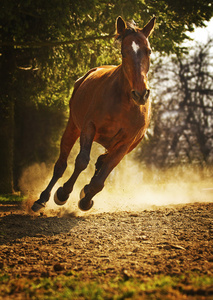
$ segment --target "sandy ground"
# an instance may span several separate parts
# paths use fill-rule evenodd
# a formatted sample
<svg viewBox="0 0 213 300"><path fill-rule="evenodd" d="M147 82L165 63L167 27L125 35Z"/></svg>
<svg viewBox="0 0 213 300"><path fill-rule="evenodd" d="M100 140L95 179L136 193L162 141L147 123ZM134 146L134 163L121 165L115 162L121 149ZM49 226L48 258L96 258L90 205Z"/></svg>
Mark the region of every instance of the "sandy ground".
<svg viewBox="0 0 213 300"><path fill-rule="evenodd" d="M0 205L0 272L6 271L11 277L26 277L30 278L55 276L60 273L64 273L71 270L83 273L88 280L94 270L104 270L106 277L112 277L119 273L123 273L127 277L145 278L157 274L174 275L187 274L194 271L198 274L213 276L213 203L196 203L163 207L137 212L121 212L90 214L83 216L76 216L72 214L65 214L59 217L55 211L47 216L45 212L37 215L31 215L24 211L22 206L10 205ZM213 296L213 287L209 293Z"/></svg>

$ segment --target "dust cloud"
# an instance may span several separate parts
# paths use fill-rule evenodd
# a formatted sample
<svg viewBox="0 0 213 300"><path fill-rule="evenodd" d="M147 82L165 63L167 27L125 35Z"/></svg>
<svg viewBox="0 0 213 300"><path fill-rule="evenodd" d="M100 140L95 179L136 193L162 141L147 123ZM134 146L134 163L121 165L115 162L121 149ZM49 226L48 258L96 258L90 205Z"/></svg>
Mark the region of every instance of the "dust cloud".
<svg viewBox="0 0 213 300"><path fill-rule="evenodd" d="M94 207L88 212L81 212L78 208L79 195L81 190L90 180L94 173L94 168L95 162L98 156L103 153L103 149L95 145L92 150L91 157L91 161L88 167L79 177L67 203L62 206L58 206L54 203L53 196L58 187L63 185L72 173L75 158L79 150L79 145L76 145L68 162L68 167L64 175L55 186L52 192L51 197L45 208L45 214L49 215L55 214L59 216L72 213L79 216L87 214L109 212L115 212L124 211L135 212L147 209L154 209L160 206L183 204L197 202L212 202L213 198L213 185L212 178L213 174L212 169L206 167L201 170L197 167L191 167L181 166L162 171L153 168L148 170L141 164L133 159L131 155L127 155L111 173L105 183L105 188L98 194L94 198ZM38 199L41 192L44 190L52 176L53 166L47 166L44 163L32 165L24 171L19 183L22 193L28 196L25 205L25 210L30 213L30 208L34 201Z"/></svg>

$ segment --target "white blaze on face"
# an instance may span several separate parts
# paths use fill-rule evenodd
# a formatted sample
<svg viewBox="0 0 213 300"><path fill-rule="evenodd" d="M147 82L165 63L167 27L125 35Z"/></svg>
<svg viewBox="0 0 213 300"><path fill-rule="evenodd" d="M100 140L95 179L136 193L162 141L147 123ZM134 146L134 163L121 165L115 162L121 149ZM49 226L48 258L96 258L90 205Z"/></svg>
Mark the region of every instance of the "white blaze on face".
<svg viewBox="0 0 213 300"><path fill-rule="evenodd" d="M135 53L136 55L137 53L140 48L140 47L134 40L132 43L132 48Z"/></svg>

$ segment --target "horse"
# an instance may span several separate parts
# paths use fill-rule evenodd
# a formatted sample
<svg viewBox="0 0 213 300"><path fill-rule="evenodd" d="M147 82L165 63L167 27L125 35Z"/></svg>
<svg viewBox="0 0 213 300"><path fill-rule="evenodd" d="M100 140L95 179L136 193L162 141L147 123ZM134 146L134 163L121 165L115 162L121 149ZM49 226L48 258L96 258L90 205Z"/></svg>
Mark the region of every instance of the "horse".
<svg viewBox="0 0 213 300"><path fill-rule="evenodd" d="M72 148L79 137L80 139L80 150L75 160L74 170L68 181L56 191L54 198L55 204L62 205L66 203L77 179L81 172L86 169L90 160L90 153L93 142L97 142L105 148L106 152L98 157L95 167L95 172L89 184L85 185L80 194L80 200L78 203L79 210L88 211L94 205L93 197L103 189L105 181L111 171L115 168L125 155L132 151L140 142L143 138L149 124L151 111L150 91L148 85L147 75L149 70L151 49L148 39L154 28L156 18L154 17L141 29L134 24L125 22L121 16L116 19L116 39L121 41L121 47L122 63L118 66L105 65L91 69L82 77L77 80L74 85L74 89L69 104L70 112L67 125L61 140L59 157L54 167L53 176L45 190L42 192L39 199L35 201L31 209L36 212L45 206L50 197L51 191L59 178L61 178L67 166L67 159Z"/></svg>

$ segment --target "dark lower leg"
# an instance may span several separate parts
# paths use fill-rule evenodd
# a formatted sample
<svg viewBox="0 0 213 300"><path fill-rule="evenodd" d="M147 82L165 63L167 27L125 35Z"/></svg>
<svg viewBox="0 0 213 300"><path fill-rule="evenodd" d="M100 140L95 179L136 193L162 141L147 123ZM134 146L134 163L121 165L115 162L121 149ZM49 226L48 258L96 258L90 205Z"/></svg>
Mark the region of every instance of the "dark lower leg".
<svg viewBox="0 0 213 300"><path fill-rule="evenodd" d="M98 176L94 176L89 184L85 186L81 193L81 198L78 204L79 208L84 211L90 210L93 205L93 201L92 198L99 192L103 189L104 185L104 181L99 180Z"/></svg>
<svg viewBox="0 0 213 300"><path fill-rule="evenodd" d="M96 164L96 170L95 174L91 180L89 184L84 187L84 196L79 202L79 208L83 210L87 210L90 209L93 204L92 198L104 188L104 184L106 179L110 173L123 157L125 154L126 147L122 147L116 151L112 153L108 153L104 156L100 156Z"/></svg>
<svg viewBox="0 0 213 300"><path fill-rule="evenodd" d="M95 165L96 168L95 171L94 175L91 180L89 184L86 185L82 191L86 200L89 201L93 198L93 196L102 190L104 186L104 181L100 178L99 173L101 170L102 166L103 166L108 154L108 152L106 152L106 153L99 156Z"/></svg>
<svg viewBox="0 0 213 300"><path fill-rule="evenodd" d="M60 153L59 159L58 160L55 165L52 179L51 180L46 188L41 194L39 200L35 201L34 206L33 204L32 209L33 211L37 211L44 206L45 206L45 203L49 200L51 191L54 186L58 180L63 174L67 166L67 160L69 153L79 136L79 131L74 124L72 120L73 119L69 119L68 124L64 133L61 140Z"/></svg>
<svg viewBox="0 0 213 300"><path fill-rule="evenodd" d="M75 166L74 171L69 180L65 183L64 183L63 187L60 187L57 192L57 196L60 201L63 202L67 200L69 196L69 195L72 191L75 183L78 177L83 170L85 170L89 162L90 158L88 154L84 153L84 151L81 151L78 155L75 162Z"/></svg>
<svg viewBox="0 0 213 300"><path fill-rule="evenodd" d="M39 200L37 200L37 204L38 203L42 205L43 203L43 205L49 200L51 191L54 186L55 185L59 178L61 178L63 174L66 169L67 165L67 163L65 160L64 162L60 160L60 157L59 159L56 163L54 169L53 176L50 182L47 187L41 194Z"/></svg>
<svg viewBox="0 0 213 300"><path fill-rule="evenodd" d="M57 194L59 201L63 202L67 200L69 196L69 195L72 191L75 183L77 179L81 172L87 168L90 158L90 153L92 144L95 134L95 128L92 124L88 124L86 128L82 131L80 139L80 151L77 157L76 158L74 171L70 178L63 186L63 187L58 189Z"/></svg>
<svg viewBox="0 0 213 300"><path fill-rule="evenodd" d="M104 153L106 154L103 154L99 156L95 165L95 167L96 167L94 176L97 175L101 168L104 162L104 159L107 157L108 153Z"/></svg>

